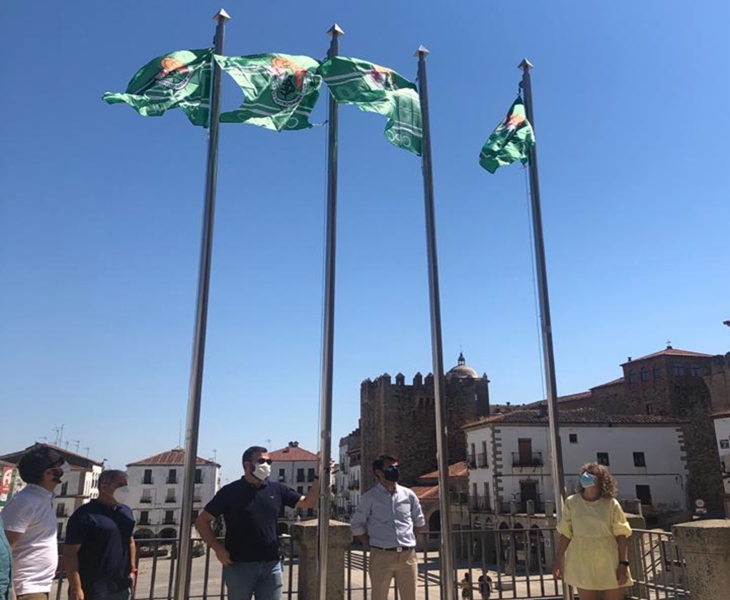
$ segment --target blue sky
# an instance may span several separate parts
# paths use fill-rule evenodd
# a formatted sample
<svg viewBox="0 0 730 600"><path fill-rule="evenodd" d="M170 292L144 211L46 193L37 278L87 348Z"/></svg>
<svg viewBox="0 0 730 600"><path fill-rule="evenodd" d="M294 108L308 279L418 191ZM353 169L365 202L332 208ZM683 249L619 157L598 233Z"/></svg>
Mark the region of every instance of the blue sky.
<svg viewBox="0 0 730 600"><path fill-rule="evenodd" d="M727 2L440 2L331 2L228 5L227 55L280 52L324 57L328 44L326 31L335 20L345 29L340 53L378 62L414 79L418 44L427 45L445 360L448 369L462 348L469 364L490 375L492 401L522 403L543 397L525 170L515 164L490 176L476 163L480 147L515 97L523 56L534 62L533 83L559 393L575 393L619 376L621 361L660 350L669 338L675 347L716 354L730 350L730 280L727 259L730 173L726 165L730 117L721 104L730 90L720 62L729 51ZM44 3L29 21L27 4L15 0L2 6L0 41L4 49L0 177L0 452L16 451L64 424L64 439L116 467L175 446L185 419L197 276L206 147L205 130L190 126L180 111L146 120L124 105L108 106L99 99L104 91L122 91L137 68L163 52L209 45L219 3L101 2ZM199 455L222 461L226 479L238 476L241 450L258 442L278 448L295 439L308 449L317 450L322 316L326 128L278 134L242 124L221 127L218 197ZM386 143L383 118L344 106L341 112L333 442L357 426L360 381L380 375L432 370L422 188L419 159ZM236 87L225 81L223 107L230 109L241 101ZM313 121L324 122L326 102L320 102Z"/></svg>

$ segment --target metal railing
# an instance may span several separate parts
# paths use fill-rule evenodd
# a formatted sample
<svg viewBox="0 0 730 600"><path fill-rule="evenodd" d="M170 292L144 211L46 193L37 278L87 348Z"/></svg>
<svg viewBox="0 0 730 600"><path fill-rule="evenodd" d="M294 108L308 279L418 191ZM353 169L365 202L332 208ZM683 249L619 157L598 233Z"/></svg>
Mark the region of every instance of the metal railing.
<svg viewBox="0 0 730 600"><path fill-rule="evenodd" d="M512 467L523 467L544 466L542 452L534 452L528 453L512 452Z"/></svg>
<svg viewBox="0 0 730 600"><path fill-rule="evenodd" d="M485 468L488 466L487 461L487 454L483 452L477 454L477 467L480 468Z"/></svg>
<svg viewBox="0 0 730 600"><path fill-rule="evenodd" d="M553 528L517 527L506 529L467 529L453 531L454 571L451 583L460 599L462 587L471 587L473 599L481 598L481 592L491 591L490 600L521 600L525 599L562 600L561 584L552 578L552 558L559 537ZM635 585L627 591L627 597L633 600L687 600L691 595L687 592L684 562L669 533L634 529L629 556ZM173 600L175 566L177 558L178 541L166 539L138 539L136 600ZM225 596L221 565L202 540L193 540L190 599L224 600ZM439 600L441 587L438 532L424 532L418 535L418 580L417 599L422 600ZM346 551L344 569L345 587L344 596L345 600L370 600L372 593L367 570L371 554L358 545L352 544ZM290 536L284 535L282 539L283 595L284 599L300 598L298 586L299 549ZM68 588L61 568L50 597L54 600L65 600ZM463 578L468 573L470 584Z"/></svg>

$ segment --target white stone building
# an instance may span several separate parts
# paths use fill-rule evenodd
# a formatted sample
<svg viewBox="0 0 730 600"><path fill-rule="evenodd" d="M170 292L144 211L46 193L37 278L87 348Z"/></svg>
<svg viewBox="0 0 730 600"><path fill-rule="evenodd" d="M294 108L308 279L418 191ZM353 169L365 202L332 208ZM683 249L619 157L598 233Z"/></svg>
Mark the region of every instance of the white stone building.
<svg viewBox="0 0 730 600"><path fill-rule="evenodd" d="M317 455L300 447L297 441L289 442L285 448L268 452L272 461L271 479L282 483L295 490L302 495L306 495L314 480L317 470ZM314 516L314 509L301 510L286 507L280 518L291 521L295 520L297 516Z"/></svg>
<svg viewBox="0 0 730 600"><path fill-rule="evenodd" d="M566 488L570 494L578 482L578 472L582 464L590 461L605 464L617 480L618 490L617 499L628 502L640 499L644 516L683 512L688 510L685 486L687 471L680 421L652 415L625 415L607 416L592 408L560 412L560 427ZM539 410L517 410L488 417L465 426L470 467L469 480L470 503L474 511L488 513L528 512L533 506L536 513L543 513L545 502L555 503L550 467L550 448L547 415Z"/></svg>
<svg viewBox="0 0 730 600"><path fill-rule="evenodd" d="M713 417L721 464L723 483L725 498L726 516L730 517L730 411L717 413Z"/></svg>
<svg viewBox="0 0 730 600"><path fill-rule="evenodd" d="M128 464L127 469L130 493L128 505L132 508L136 522L135 538L161 538L172 539L177 538L181 519L184 466L184 450L180 447ZM194 490L193 521L220 488L220 465L216 462L198 457L196 464L196 472Z"/></svg>
<svg viewBox="0 0 730 600"><path fill-rule="evenodd" d="M338 514L346 518L353 513L359 501L361 480L361 468L360 429L358 428L345 437L341 438L339 448L339 466L337 475L336 503Z"/></svg>
<svg viewBox="0 0 730 600"><path fill-rule="evenodd" d="M75 453L51 444L44 444L54 450L63 457L70 467L70 471L63 476L62 481L54 490L54 510L57 517L58 537L61 541L65 536L68 519L76 509L90 500L98 497L98 479L103 467L103 463ZM34 446L31 446L23 450L3 455L0 460L16 465L24 453ZM13 492L17 493L25 486L18 476Z"/></svg>

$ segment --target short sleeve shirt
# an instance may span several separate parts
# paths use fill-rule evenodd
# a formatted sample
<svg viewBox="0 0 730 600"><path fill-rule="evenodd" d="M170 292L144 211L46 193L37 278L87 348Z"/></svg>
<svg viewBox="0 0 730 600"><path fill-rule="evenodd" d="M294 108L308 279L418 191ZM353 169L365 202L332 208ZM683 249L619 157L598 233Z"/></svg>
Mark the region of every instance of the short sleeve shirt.
<svg viewBox="0 0 730 600"><path fill-rule="evenodd" d="M16 594L49 593L58 563L57 522L53 506L53 493L35 484L29 484L9 501L2 513L5 530L22 534L15 545L13 552L14 564L13 583Z"/></svg>
<svg viewBox="0 0 730 600"><path fill-rule="evenodd" d="M78 556L79 570L82 587L87 598L95 598L117 593L130 587L131 558L130 545L135 523L132 511L128 506L121 504L111 507L95 499L78 508L69 519L65 541L67 545L80 545Z"/></svg>
<svg viewBox="0 0 730 600"><path fill-rule="evenodd" d="M243 478L223 487L205 507L205 511L216 517L223 516L225 523L225 546L234 562L257 562L274 561L279 559L279 546L276 525L283 506L294 507L301 498L301 494L280 483L267 480L258 487L253 486Z"/></svg>

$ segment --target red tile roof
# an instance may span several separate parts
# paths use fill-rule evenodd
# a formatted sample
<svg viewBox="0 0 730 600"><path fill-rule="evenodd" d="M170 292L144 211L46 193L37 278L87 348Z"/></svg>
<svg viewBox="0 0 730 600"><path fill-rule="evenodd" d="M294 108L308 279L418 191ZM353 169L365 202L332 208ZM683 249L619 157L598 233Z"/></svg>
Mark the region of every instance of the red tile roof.
<svg viewBox="0 0 730 600"><path fill-rule="evenodd" d="M270 458L274 461L307 461L309 462L317 460L317 455L298 446L285 446L287 447L277 450L269 452Z"/></svg>
<svg viewBox="0 0 730 600"><path fill-rule="evenodd" d="M23 450L3 455L1 458L15 464L25 452L37 446L46 446L56 451L70 464L83 467L90 465L102 466L103 463L90 458L49 443L41 443L37 442Z"/></svg>
<svg viewBox="0 0 730 600"><path fill-rule="evenodd" d="M174 449L160 453L150 457L134 462L126 464L129 466L180 466L184 465L185 451L181 448L174 448ZM220 467L219 464L213 461L197 457L196 462L197 465L214 465Z"/></svg>
<svg viewBox="0 0 730 600"><path fill-rule="evenodd" d="M468 467L466 461L462 461L448 466L448 477L468 477ZM422 475L418 479L438 479L438 470Z"/></svg>
<svg viewBox="0 0 730 600"><path fill-rule="evenodd" d="M619 377L619 378L613 380L605 383L594 386L590 389L595 389L599 388L608 387L621 384L625 381L623 377Z"/></svg>
<svg viewBox="0 0 730 600"><path fill-rule="evenodd" d="M637 358L622 364L622 366L629 363L653 358L661 356L691 357L711 358L713 355L678 349L668 347L660 351Z"/></svg>
<svg viewBox="0 0 730 600"><path fill-rule="evenodd" d="M433 486L414 486L410 488L416 495L420 500L431 498L438 498L439 492L439 485Z"/></svg>
<svg viewBox="0 0 730 600"><path fill-rule="evenodd" d="M590 408L579 408L581 409L563 410L559 413L559 425L576 424L607 424L630 425L676 425L685 422L677 419L655 415L632 414L616 415L608 415L596 409ZM483 424L502 423L537 424L548 423L548 414L541 414L539 410L525 409L492 416L467 424L463 428L473 428Z"/></svg>

